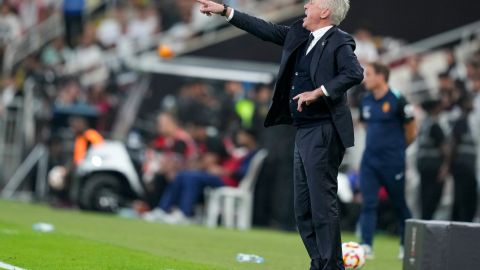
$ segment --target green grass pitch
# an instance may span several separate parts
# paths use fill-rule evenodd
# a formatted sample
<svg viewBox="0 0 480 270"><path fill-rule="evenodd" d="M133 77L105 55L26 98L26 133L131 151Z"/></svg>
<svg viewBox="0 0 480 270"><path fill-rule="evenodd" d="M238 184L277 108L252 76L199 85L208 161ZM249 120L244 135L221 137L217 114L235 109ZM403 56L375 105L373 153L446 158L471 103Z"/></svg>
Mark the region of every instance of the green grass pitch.
<svg viewBox="0 0 480 270"><path fill-rule="evenodd" d="M67 210L59 210L44 206L0 200L0 262L31 270L54 270L58 269L79 270L137 269L174 270L201 270L220 269L225 270L246 269L299 270L308 269L309 260L299 236L295 233L289 233L256 229L246 232L223 229L210 229L198 226L175 226L148 223L140 220L125 219L113 216ZM377 236L376 241L376 259L366 263L365 270L401 270L401 263L396 257L398 250L398 238L382 236ZM237 263L235 259L237 253L250 253L257 254L265 258L265 264ZM41 233L32 230L32 223L45 222L55 225L55 231L51 233ZM353 235L344 232L342 236L344 241L356 240Z"/></svg>

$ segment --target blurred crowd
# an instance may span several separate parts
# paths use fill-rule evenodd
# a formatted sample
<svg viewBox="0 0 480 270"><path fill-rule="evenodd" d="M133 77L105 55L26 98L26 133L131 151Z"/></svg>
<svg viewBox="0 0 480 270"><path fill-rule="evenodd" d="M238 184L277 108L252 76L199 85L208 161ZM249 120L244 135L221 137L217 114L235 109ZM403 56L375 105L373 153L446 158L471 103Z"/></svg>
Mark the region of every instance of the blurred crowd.
<svg viewBox="0 0 480 270"><path fill-rule="evenodd" d="M95 1L75 0L64 1L54 0L31 0L25 1L5 0L1 2L0 33L0 63L6 45L26 33L27 29L40 23L55 11L60 11L63 15L65 32L16 65L13 69L2 77L3 96L0 111L11 101L13 96L21 94L23 83L29 76L53 86L45 95L52 99L56 107L64 108L79 103L91 106L106 117L113 113L118 101L128 86L135 82L136 76L125 64L126 58L134 56L143 51L155 49L160 42L172 44L178 49L188 40L201 34L213 27L218 27L211 18L207 18L198 12L198 4L195 0L170 1L144 1L134 0L112 1L99 1L95 7L88 7L87 3ZM232 6L245 8L258 1L230 1ZM99 129L108 131L110 127L101 124ZM291 3L295 1L284 1L282 5Z"/></svg>
<svg viewBox="0 0 480 270"><path fill-rule="evenodd" d="M416 119L418 126L416 142L408 149L407 196L415 216L428 220L437 219L472 222L478 221L480 170L478 155L480 155L480 43L477 37L460 44L445 48L413 55L401 59L391 65L392 71L391 88L401 92L414 106ZM373 37L368 31L363 29L356 32L355 36L358 47L355 52L362 63L380 59L384 50L379 39ZM349 153L354 156L349 173L353 188L358 193L358 164L363 145L363 129L359 124L356 129L356 147ZM349 92L350 103L355 117L359 112L355 110L367 90L360 84ZM388 198L383 190L379 195L384 206L389 205ZM380 224L386 218L394 216L384 212L379 218ZM361 197L356 197L357 202L361 202ZM354 228L355 222L349 225Z"/></svg>
<svg viewBox="0 0 480 270"><path fill-rule="evenodd" d="M436 210L440 203L447 176L451 176L453 181L453 188L451 192L453 204L449 219L457 221L473 221L476 216L478 205L478 183L480 172L478 164L480 129L480 50L478 49L467 54L464 61L460 61L455 57L453 49L443 53L447 68L437 74L438 82L438 89L431 89L424 86L428 85L416 67L415 61L422 61L421 56L411 60L412 82L415 90L412 94L412 101L417 103L422 108L421 123L417 144L417 166L420 177L420 187L421 217L428 219L433 218Z"/></svg>
<svg viewBox="0 0 480 270"><path fill-rule="evenodd" d="M2 0L0 3L0 47L21 36L32 27L49 17L58 8L59 0Z"/></svg>

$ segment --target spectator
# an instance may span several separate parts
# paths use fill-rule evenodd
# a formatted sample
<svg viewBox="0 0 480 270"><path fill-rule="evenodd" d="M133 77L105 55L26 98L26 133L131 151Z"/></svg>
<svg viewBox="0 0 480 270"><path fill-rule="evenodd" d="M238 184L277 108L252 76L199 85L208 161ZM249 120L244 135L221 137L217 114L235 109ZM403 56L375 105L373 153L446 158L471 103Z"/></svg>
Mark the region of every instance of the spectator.
<svg viewBox="0 0 480 270"><path fill-rule="evenodd" d="M205 82L199 81L194 81L184 86L180 91L180 95L178 99L178 116L179 120L183 123L189 123L193 122L197 119L208 119L209 125L214 125L216 121L216 117L213 112L214 107L218 106L218 101L209 94L209 86Z"/></svg>
<svg viewBox="0 0 480 270"><path fill-rule="evenodd" d="M220 106L220 113L222 116L220 120L220 130L228 132L238 129L240 126L241 119L237 113L236 106L237 102L242 99L245 95L243 87L241 83L230 81L226 81L223 86L223 91L219 94Z"/></svg>
<svg viewBox="0 0 480 270"><path fill-rule="evenodd" d="M209 126L208 122L202 119L198 119L191 123L189 129L189 133L195 141L196 145L198 149L199 155L205 154L213 149L220 149L225 148L222 139L218 134L218 131L214 128ZM227 156L226 149L225 152L220 154L223 156Z"/></svg>
<svg viewBox="0 0 480 270"><path fill-rule="evenodd" d="M73 79L68 79L63 83L61 84L59 93L53 105L57 108L66 108L75 105L80 99L80 87L77 81Z"/></svg>
<svg viewBox="0 0 480 270"><path fill-rule="evenodd" d="M66 38L67 44L71 47L75 47L77 43L77 37L83 33L83 26L84 22L83 16L85 9L85 0L63 0L63 7L65 26Z"/></svg>
<svg viewBox="0 0 480 270"><path fill-rule="evenodd" d="M160 30L158 17L155 9L147 6L138 7L136 16L131 20L129 21L128 28L128 37L135 39L143 44L147 44L152 35L156 33Z"/></svg>
<svg viewBox="0 0 480 270"><path fill-rule="evenodd" d="M445 175L441 175L440 169L445 160L446 140L446 136L438 121L438 117L441 111L441 102L434 100L432 101L426 101L422 103L422 107L427 114L420 127L418 138L417 167L420 175L420 191L421 213L421 218L425 220L431 220L440 202L441 197L445 180Z"/></svg>
<svg viewBox="0 0 480 270"><path fill-rule="evenodd" d="M477 206L477 184L476 173L477 145L478 134L474 134L472 131L471 116L472 118L472 100L469 94L460 99L459 103L461 110L461 116L455 123L453 127L451 144L450 145L450 152L448 156L446 164L442 167L442 177L450 171L454 180L454 200L451 219L454 221L472 222L476 212Z"/></svg>
<svg viewBox="0 0 480 270"><path fill-rule="evenodd" d="M472 85L472 92L474 99L474 103L473 105L474 111L478 117L479 115L480 117L480 73L479 71L478 75L472 77L472 81L471 79Z"/></svg>
<svg viewBox="0 0 480 270"><path fill-rule="evenodd" d="M187 160L195 157L197 149L193 140L190 135L183 129L179 125L179 124L172 114L165 113L161 113L157 119L157 131L160 135L156 138L153 145L156 150L167 153L170 152L175 152L181 154L184 159Z"/></svg>
<svg viewBox="0 0 480 270"><path fill-rule="evenodd" d="M89 93L88 103L95 107L100 114L100 116L97 122L97 129L103 131L108 129L109 125L109 113L112 107L111 101L109 99L106 93L104 85L99 83L92 86Z"/></svg>
<svg viewBox="0 0 480 270"><path fill-rule="evenodd" d="M448 72L444 72L439 74L438 75L438 81L439 89L444 89L453 88L455 87L455 83L451 76L450 76Z"/></svg>
<svg viewBox="0 0 480 270"><path fill-rule="evenodd" d="M144 169L144 180L151 185L157 176L162 176L163 180L170 179L174 177L178 170L186 168L189 163L197 157L197 148L191 136L183 129L179 126L178 122L173 115L166 113L161 113L157 118L157 130L158 136L152 143L149 150L146 153L146 159Z"/></svg>
<svg viewBox="0 0 480 270"><path fill-rule="evenodd" d="M118 42L121 37L122 33L122 23L125 23L124 12L122 8L116 7L113 11L109 13L105 19L101 21L97 29L96 34L98 40L103 47L108 48L114 46Z"/></svg>
<svg viewBox="0 0 480 270"><path fill-rule="evenodd" d="M64 37L62 36L52 41L42 52L41 55L42 64L48 67L53 67L59 71L63 71L62 67L68 62L70 61L73 56L73 52L70 48L65 45Z"/></svg>
<svg viewBox="0 0 480 270"><path fill-rule="evenodd" d="M75 137L73 152L71 163L60 165L53 167L49 175L58 174L57 178L49 176L49 184L52 190L53 200L53 205L63 207L70 206L70 189L72 186L72 181L77 167L86 157L88 150L92 147L96 147L104 142L104 138L95 129L89 128L88 120L82 116L74 116L69 119L70 128ZM54 137L51 142L51 149L56 160L56 162L61 162L62 158L59 149L62 145L58 138ZM55 159L51 161L55 164Z"/></svg>
<svg viewBox="0 0 480 270"><path fill-rule="evenodd" d="M192 171L184 171L180 172L169 186L162 196L159 206L144 216L145 220L178 224L191 223L194 215L194 207L199 200L203 193L204 188L208 187L215 188L226 186L237 186L239 182L247 172L250 162L257 151L257 144L255 134L252 130L240 130L237 134L237 143L246 148L247 154L243 157L239 159L232 158L221 163L221 151L210 152L203 156L203 165L200 170ZM174 206L178 207L180 211L172 212Z"/></svg>
<svg viewBox="0 0 480 270"><path fill-rule="evenodd" d="M480 72L480 59L475 58L471 58L473 59L468 60L465 67L465 76L467 81L471 78L476 75ZM467 88L469 88L468 85Z"/></svg>
<svg viewBox="0 0 480 270"><path fill-rule="evenodd" d="M193 12L195 4L195 1L187 0L178 0L180 1L175 1L178 14L179 14L179 19L168 31L169 36L176 40L186 40L192 37L194 33L194 29L192 28Z"/></svg>
<svg viewBox="0 0 480 270"><path fill-rule="evenodd" d="M19 10L20 19L24 30L31 28L31 27L36 25L39 21L40 9L41 8L38 1L36 0L25 0L20 2L18 10Z"/></svg>
<svg viewBox="0 0 480 270"><path fill-rule="evenodd" d="M452 87L447 88L440 88L438 93L442 106L443 110L440 115L440 122L443 129L448 134L450 134L454 123L461 113L459 107L457 106L459 97L459 91Z"/></svg>
<svg viewBox="0 0 480 270"><path fill-rule="evenodd" d="M71 74L76 73L80 73L80 82L83 87L89 87L98 83L103 83L107 80L109 75L102 49L95 42L95 29L92 25L88 25L83 34L80 46L75 49L75 55L71 61L67 65L67 72Z"/></svg>
<svg viewBox="0 0 480 270"><path fill-rule="evenodd" d="M451 49L449 50L447 50L446 54L448 67L447 65L446 73L452 78L456 80L462 79L461 78L461 73L458 62L457 61L455 57L454 51Z"/></svg>
<svg viewBox="0 0 480 270"><path fill-rule="evenodd" d="M2 90L0 93L0 116L7 110L8 106L12 103L17 92L17 89L15 81L13 76L5 76L1 86L2 86Z"/></svg>
<svg viewBox="0 0 480 270"><path fill-rule="evenodd" d="M272 88L270 86L261 84L255 88L255 97L254 95L255 109L254 114L252 120L252 128L259 133L259 141L261 145L265 145L266 141L267 140L263 134L265 130L263 124L265 118L267 114L270 105L273 92Z"/></svg>
<svg viewBox="0 0 480 270"><path fill-rule="evenodd" d="M408 65L410 69L411 75L410 83L411 83L409 92L410 100L415 104L419 104L423 101L428 100L430 96L429 89L427 82L423 76L420 72L420 56L413 56L408 59Z"/></svg>
<svg viewBox="0 0 480 270"><path fill-rule="evenodd" d="M355 52L362 66L370 62L378 60L378 52L371 33L370 31L364 28L361 28L356 31L355 36L356 48Z"/></svg>
<svg viewBox="0 0 480 270"><path fill-rule="evenodd" d="M21 36L22 30L21 23L18 17L12 10L10 4L5 0L0 6L0 47L4 46L13 40Z"/></svg>
<svg viewBox="0 0 480 270"><path fill-rule="evenodd" d="M88 127L88 123L86 119L82 117L72 117L70 120L70 124L73 132L75 135L75 142L73 158L73 162L75 166L79 165L83 161L86 156L87 152L90 147L94 147L100 144L104 141L103 137L94 129Z"/></svg>

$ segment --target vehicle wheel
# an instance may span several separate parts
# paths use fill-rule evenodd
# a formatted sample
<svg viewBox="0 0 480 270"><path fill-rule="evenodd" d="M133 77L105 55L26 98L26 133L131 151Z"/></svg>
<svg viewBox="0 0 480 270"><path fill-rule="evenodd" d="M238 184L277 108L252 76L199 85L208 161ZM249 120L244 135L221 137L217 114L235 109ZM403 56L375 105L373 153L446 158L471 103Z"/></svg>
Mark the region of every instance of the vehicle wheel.
<svg viewBox="0 0 480 270"><path fill-rule="evenodd" d="M124 199L121 180L116 176L108 174L96 174L87 178L80 193L80 198L79 202L81 207L90 210L106 212L113 212L117 211Z"/></svg>

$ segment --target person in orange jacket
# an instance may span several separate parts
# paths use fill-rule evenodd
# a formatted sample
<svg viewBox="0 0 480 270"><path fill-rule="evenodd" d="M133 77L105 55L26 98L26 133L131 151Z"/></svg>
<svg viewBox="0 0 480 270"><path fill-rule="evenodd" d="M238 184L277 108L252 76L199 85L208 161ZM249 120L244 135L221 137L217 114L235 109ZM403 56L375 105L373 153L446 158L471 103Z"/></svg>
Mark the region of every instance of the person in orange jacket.
<svg viewBox="0 0 480 270"><path fill-rule="evenodd" d="M70 121L70 125L75 135L75 142L73 154L73 162L75 166L78 166L84 159L86 155L89 148L96 145L103 143L104 139L100 133L93 129L88 127L88 124L86 119L82 117L72 117Z"/></svg>
<svg viewBox="0 0 480 270"><path fill-rule="evenodd" d="M69 191L71 187L71 182L76 168L85 158L89 148L103 143L104 139L102 135L94 129L89 128L87 120L83 117L75 116L70 118L69 123L71 129L75 135L75 140L73 152L73 160L69 165L63 166L55 166L49 173L48 178L48 182L51 189L53 197L52 202L53 205L63 207L67 207L72 206L69 197Z"/></svg>

